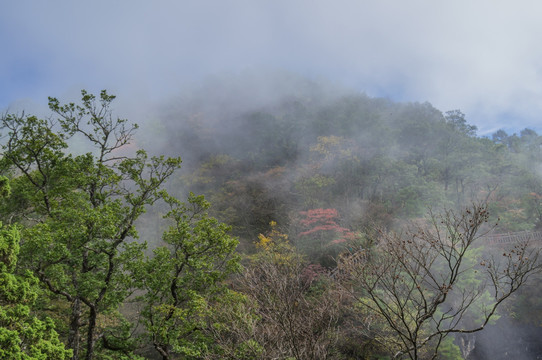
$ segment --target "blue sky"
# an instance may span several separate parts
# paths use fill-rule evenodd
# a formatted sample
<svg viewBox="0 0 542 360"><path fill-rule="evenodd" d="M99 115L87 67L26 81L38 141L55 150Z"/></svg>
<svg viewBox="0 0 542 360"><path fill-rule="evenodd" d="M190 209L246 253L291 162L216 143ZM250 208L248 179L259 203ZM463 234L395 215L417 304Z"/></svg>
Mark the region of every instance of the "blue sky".
<svg viewBox="0 0 542 360"><path fill-rule="evenodd" d="M44 111L48 96L71 98L82 88L95 92L105 88L125 100L122 106L134 108L149 106L176 96L182 90L212 75L264 68L281 69L346 85L373 96L383 96L402 101L429 102L442 111L461 108L469 122L478 126L480 135L490 134L500 128L513 132L529 127L542 133L542 3L535 1L464 0L452 1L387 0L329 1L312 0L152 1L122 0L111 1L20 0L0 2L0 110L18 110L22 107Z"/></svg>

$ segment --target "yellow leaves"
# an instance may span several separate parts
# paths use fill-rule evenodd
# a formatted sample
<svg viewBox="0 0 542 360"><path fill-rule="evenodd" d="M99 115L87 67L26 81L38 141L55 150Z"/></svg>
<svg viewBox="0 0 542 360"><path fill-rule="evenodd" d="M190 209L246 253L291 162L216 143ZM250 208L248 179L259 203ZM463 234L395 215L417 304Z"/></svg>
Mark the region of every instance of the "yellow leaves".
<svg viewBox="0 0 542 360"><path fill-rule="evenodd" d="M295 250L294 246L288 242L288 235L280 232L277 228L277 223L273 221L270 222L271 229L267 235L260 234L258 237L259 241L255 243L258 250L258 253L250 257L252 262L259 263L271 263L277 265L285 266L289 267L300 261L301 257Z"/></svg>
<svg viewBox="0 0 542 360"><path fill-rule="evenodd" d="M338 147L345 139L342 137L335 136L319 136L318 139L317 145L310 147L310 151L316 152L327 157L330 155L333 149Z"/></svg>
<svg viewBox="0 0 542 360"><path fill-rule="evenodd" d="M322 156L327 160L333 157L340 156L340 158L352 158L353 154L352 141L347 141L344 137L336 136L330 135L332 136L319 136L317 139L317 144L310 147L310 151L318 154Z"/></svg>
<svg viewBox="0 0 542 360"><path fill-rule="evenodd" d="M282 233L276 229L277 225L276 221L271 221L270 224L271 230L268 235L259 234L258 237L259 241L255 244L257 248L264 250L270 250L275 247L279 245L288 241L288 235Z"/></svg>
<svg viewBox="0 0 542 360"><path fill-rule="evenodd" d="M269 237L264 236L266 235L260 234L258 236L259 242L256 243L256 246L259 248L266 250L268 250L271 245L272 241L273 240Z"/></svg>

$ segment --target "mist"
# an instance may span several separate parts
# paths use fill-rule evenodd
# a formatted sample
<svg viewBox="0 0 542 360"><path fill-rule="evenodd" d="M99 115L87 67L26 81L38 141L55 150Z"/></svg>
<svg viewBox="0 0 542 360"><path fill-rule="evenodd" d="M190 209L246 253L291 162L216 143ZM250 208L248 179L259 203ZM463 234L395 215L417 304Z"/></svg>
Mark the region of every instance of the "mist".
<svg viewBox="0 0 542 360"><path fill-rule="evenodd" d="M540 123L542 84L539 4L528 1L509 3L459 1L443 4L420 1L353 1L243 2L177 2L168 0L153 3L96 1L85 5L62 0L51 4L23 1L3 5L0 14L0 39L4 54L0 59L0 109L2 113L35 114L48 119L47 96L57 97L63 103L79 101L81 88L97 95L102 88L117 96L112 113L140 125L132 149L147 149L151 155L181 156L183 168L167 182L167 191L183 200L191 192L204 195L212 205L209 214L230 225L240 244L237 252L250 255L258 251L255 241L275 223L310 264L329 272L335 268L348 236L370 243L377 230L402 231L407 223L424 221L428 210L463 209L473 203L485 203L497 225L493 233L533 232L542 230L542 127ZM476 336L476 346L470 360L493 358L528 358L541 353L532 334L540 334L540 324L529 321L542 313L537 286L530 286L514 296L484 335ZM160 245L161 218L166 208L157 204L141 221L141 239L153 247ZM306 238L306 215L317 210L327 216L334 230L315 239ZM69 149L76 155L88 151L72 138Z"/></svg>
<svg viewBox="0 0 542 360"><path fill-rule="evenodd" d="M195 88L152 108L153 123L144 123L136 144L157 154L182 155L183 167L179 177L171 183L170 190L182 197L189 192L203 193L213 205L212 214L233 226L233 232L241 239L240 252L254 252L254 238L268 231L270 222L275 220L301 250L305 245L299 239L301 214L311 209L337 209L339 216L337 224L355 232L367 233L372 228L401 229L406 221L422 219L427 210L460 209L473 202L487 202L498 227L492 231L499 233L539 230L542 223L533 210L531 200L541 189L539 146L541 137L533 130L526 129L517 134L499 133L505 137L481 137L467 115L458 110L444 111L427 102L398 102L388 98L371 97L365 93L328 81L317 80L282 71L266 72L246 71L239 74L213 77ZM494 343L503 343L496 334L507 329L504 359L538 354L533 335L539 332L538 326L513 318L511 307L522 308L521 296L534 296L530 286L525 293L510 301L498 320L488 328L488 335L474 336L474 350L468 359L494 358ZM312 262L331 268L341 247L325 247L315 250L305 249Z"/></svg>
<svg viewBox="0 0 542 360"><path fill-rule="evenodd" d="M439 109L462 109L483 134L490 134L502 127L511 132L526 126L540 130L536 115L540 112L540 74L537 67L541 56L536 35L539 31L537 4L524 0L513 4L463 1L446 4L428 4L422 0L406 4L397 1L369 2L342 1L340 5L319 1L252 3L237 1L221 4L205 1L196 3L165 1L155 4L96 1L91 4L74 4L65 0L48 5L24 1L3 5L1 15L0 35L5 55L0 62L0 108L4 109L23 98L41 104L47 96L64 97L83 88L96 92L104 88L139 105L178 96L183 88L197 86L208 77L241 72L252 69L276 69L289 71L314 79L326 79L375 97L387 97L397 101L429 102Z"/></svg>

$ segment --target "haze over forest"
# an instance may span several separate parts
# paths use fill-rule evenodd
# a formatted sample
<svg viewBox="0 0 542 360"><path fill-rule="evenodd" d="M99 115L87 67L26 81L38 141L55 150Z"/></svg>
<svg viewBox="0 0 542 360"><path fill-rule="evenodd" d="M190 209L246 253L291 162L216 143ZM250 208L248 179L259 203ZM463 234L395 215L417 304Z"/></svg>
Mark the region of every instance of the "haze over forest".
<svg viewBox="0 0 542 360"><path fill-rule="evenodd" d="M428 103L399 103L281 72L266 76L257 73L207 82L200 90L155 108L154 122L137 127L114 112L115 95L82 93L82 101L69 104L49 97L50 117L40 118L27 113L3 114L2 202L4 275L14 277L5 294L30 285L32 292L3 299L9 319L19 319L14 328L11 320L3 325L8 331L5 354L32 352L60 359L90 359L106 356L125 358L259 359L274 358L318 359L409 358L479 359L531 357L540 353L536 334L540 333L539 272L537 237L496 247L486 234L538 233L542 227L542 137L528 127L513 135L501 130L482 138L460 110L440 111ZM32 322L34 337L20 341L18 327ZM503 329L516 329L505 341L496 334ZM17 305L22 302L33 306L30 315ZM482 330L482 335L459 335Z"/></svg>
<svg viewBox="0 0 542 360"><path fill-rule="evenodd" d="M96 93L104 88L120 96L118 105L127 116L146 110L149 105L178 95L181 89L197 87L208 77L239 73L249 69L285 70L316 80L332 81L374 97L386 97L396 101L429 102L442 111L461 109L478 129L481 135L489 135L502 127L508 132L517 132L526 127L539 131L541 56L538 45L540 3L528 0L511 3L489 1L441 3L386 1L342 1L338 4L321 1L284 1L262 2L231 1L226 4L212 1L162 1L158 3L98 1L86 4L58 1L48 4L27 0L2 4L0 15L0 39L4 55L0 61L0 109L23 107L20 102L31 103L44 111L44 99L51 95L76 100L82 87ZM141 124L143 117L134 120Z"/></svg>
<svg viewBox="0 0 542 360"><path fill-rule="evenodd" d="M5 44L0 69L0 280L0 359L293 359L302 360L335 359L530 359L541 355L542 311L540 242L542 238L542 148L538 32L538 4L522 1L511 4L489 2L437 4L392 1L331 3L316 1L257 3L190 2L49 4L23 1L3 6L0 12L0 43Z"/></svg>

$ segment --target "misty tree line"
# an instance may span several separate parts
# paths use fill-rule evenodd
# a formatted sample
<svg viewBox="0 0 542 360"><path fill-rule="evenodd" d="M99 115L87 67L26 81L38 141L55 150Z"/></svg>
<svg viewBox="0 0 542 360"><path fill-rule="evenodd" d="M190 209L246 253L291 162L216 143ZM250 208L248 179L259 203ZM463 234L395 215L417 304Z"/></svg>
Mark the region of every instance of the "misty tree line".
<svg viewBox="0 0 542 360"><path fill-rule="evenodd" d="M136 135L138 127L112 113L113 96L103 90L98 97L83 91L80 103L61 104L55 97L48 100L53 116L45 119L23 114L4 114L2 120L0 271L0 357L16 359L361 359L370 358L465 359L472 349L468 336L498 319L497 308L512 296L518 305L537 291L521 292L521 286L539 270L538 251L522 243L505 250L484 249L480 236L489 231L533 230L542 227L542 183L534 170L540 165L540 137L530 129L511 136L500 130L491 139L476 137L476 130L459 110L443 114L428 104L400 104L356 94L326 99L316 92L286 99L256 111L228 114L224 125L207 119L205 109L189 107L193 113L177 115L184 121L154 123L154 132L168 146L167 155L150 156L143 148L165 154ZM528 317L517 307L518 321L532 321L542 314L535 302ZM78 155L70 151L74 144L88 152ZM182 169L178 155L187 152Z"/></svg>
<svg viewBox="0 0 542 360"><path fill-rule="evenodd" d="M346 95L336 98L310 93L286 98L269 106L225 116L222 122L213 121L218 115L204 106L185 105L193 111L187 114L181 111L165 114L156 136L164 139L165 145L160 150L183 154L185 170L177 183L179 188L187 188L207 195L213 205L213 213L233 226L236 234L249 241L268 229L269 221L276 221L283 226L290 226L300 211L319 208L337 208L345 226L357 231L367 224L377 223L388 226L397 218L411 218L425 214L428 205L449 208L463 207L474 201L489 202L493 216L500 217L500 231L538 230L542 225L539 201L542 189L538 170L541 159L541 137L528 128L518 134L508 135L501 129L490 138L476 136L476 127L469 124L459 109L443 113L427 103L395 103L385 99L373 99L363 95ZM143 139L142 144L152 146Z"/></svg>

